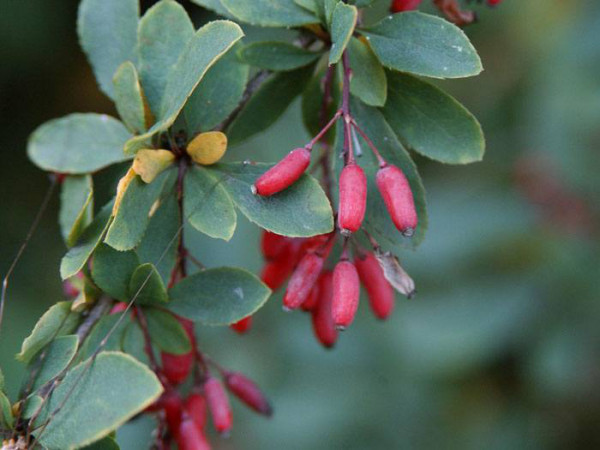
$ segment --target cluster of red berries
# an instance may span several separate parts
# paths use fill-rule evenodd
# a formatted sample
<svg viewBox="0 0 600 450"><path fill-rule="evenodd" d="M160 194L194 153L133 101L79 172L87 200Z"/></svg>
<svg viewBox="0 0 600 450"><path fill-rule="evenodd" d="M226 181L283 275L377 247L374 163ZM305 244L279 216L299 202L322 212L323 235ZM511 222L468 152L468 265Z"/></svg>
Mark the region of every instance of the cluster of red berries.
<svg viewBox="0 0 600 450"><path fill-rule="evenodd" d="M422 1L423 0L393 0L389 10L393 13L408 11L417 9ZM487 4L491 6L495 6L501 3L502 0L486 0Z"/></svg>

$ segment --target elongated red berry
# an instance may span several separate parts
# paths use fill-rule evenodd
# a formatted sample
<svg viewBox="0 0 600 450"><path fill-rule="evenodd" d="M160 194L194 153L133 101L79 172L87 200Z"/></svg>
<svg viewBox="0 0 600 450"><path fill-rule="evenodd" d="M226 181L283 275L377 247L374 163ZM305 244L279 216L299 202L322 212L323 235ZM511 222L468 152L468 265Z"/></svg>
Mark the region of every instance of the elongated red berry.
<svg viewBox="0 0 600 450"><path fill-rule="evenodd" d="M179 450L210 450L211 447L203 432L194 422L191 417L185 417L179 426L176 434L176 441Z"/></svg>
<svg viewBox="0 0 600 450"><path fill-rule="evenodd" d="M257 412L266 416L272 416L272 407L257 385L251 380L241 373L233 372L227 374L224 379L226 387L238 398L248 406Z"/></svg>
<svg viewBox="0 0 600 450"><path fill-rule="evenodd" d="M222 434L228 433L232 425L232 412L227 394L223 386L219 380L213 377L209 377L204 386L206 398L213 422L216 431Z"/></svg>
<svg viewBox="0 0 600 450"><path fill-rule="evenodd" d="M315 284L311 290L306 300L302 303L301 308L305 311L310 311L315 308L318 303L320 292L320 279L323 275L323 273L319 276L319 280Z"/></svg>
<svg viewBox="0 0 600 450"><path fill-rule="evenodd" d="M317 281L322 269L324 261L323 258L315 253L307 253L300 261L293 273L288 284L283 300L284 307L288 309L298 309L307 298L311 290Z"/></svg>
<svg viewBox="0 0 600 450"><path fill-rule="evenodd" d="M197 392L193 392L187 397L185 401L184 408L185 412L191 417L194 422L200 429L204 429L207 419L207 403L205 397L201 394Z"/></svg>
<svg viewBox="0 0 600 450"><path fill-rule="evenodd" d="M258 178L253 186L253 192L262 196L270 196L279 192L285 189L294 183L304 172L310 164L310 152L305 148L297 148L291 152L278 163Z"/></svg>
<svg viewBox="0 0 600 450"><path fill-rule="evenodd" d="M402 171L394 165L388 165L378 170L376 177L376 183L392 220L398 230L404 235L408 237L412 236L418 224L418 219L413 196L408 180Z"/></svg>
<svg viewBox="0 0 600 450"><path fill-rule="evenodd" d="M333 321L332 310L333 288L333 275L331 271L325 271L319 280L319 298L317 304L312 310L312 320L314 332L318 340L324 347L329 348L334 346L338 337L338 332Z"/></svg>
<svg viewBox="0 0 600 450"><path fill-rule="evenodd" d="M241 320L230 325L231 328L237 332L241 334L243 334L249 331L252 325L252 316L248 316L248 317L241 319Z"/></svg>
<svg viewBox="0 0 600 450"><path fill-rule="evenodd" d="M347 164L340 174L339 185L338 225L342 233L346 235L358 231L362 224L366 210L367 192L367 179L361 167L355 164Z"/></svg>
<svg viewBox="0 0 600 450"><path fill-rule="evenodd" d="M395 304L395 298L394 289L387 280L380 265L375 257L372 253L369 253L362 258L357 256L354 261L360 279L368 294L369 302L372 310L376 317L382 319L386 319L393 311Z"/></svg>
<svg viewBox="0 0 600 450"><path fill-rule="evenodd" d="M128 305L126 302L118 302L113 305L109 312L110 315L117 314L121 313L127 309Z"/></svg>
<svg viewBox="0 0 600 450"><path fill-rule="evenodd" d="M181 422L182 412L182 399L176 390L169 390L160 398L160 404L165 413L165 417L169 430L174 434L176 433Z"/></svg>
<svg viewBox="0 0 600 450"><path fill-rule="evenodd" d="M393 0L390 9L391 12L394 13L406 11L413 10L418 8L422 0Z"/></svg>
<svg viewBox="0 0 600 450"><path fill-rule="evenodd" d="M349 261L341 261L335 266L333 277L333 293L332 314L335 325L338 329L346 329L353 321L358 307L360 291L360 284L358 274L354 265Z"/></svg>
<svg viewBox="0 0 600 450"><path fill-rule="evenodd" d="M279 289L292 273L296 265L298 256L296 250L293 245L286 248L282 256L275 260L267 261L261 272L261 279L270 289L275 290Z"/></svg>
<svg viewBox="0 0 600 450"><path fill-rule="evenodd" d="M194 360L194 356L193 352L181 355L178 355L162 352L161 357L163 368L163 373L172 384L181 384L188 376L192 368Z"/></svg>
<svg viewBox="0 0 600 450"><path fill-rule="evenodd" d="M265 259L270 260L278 259L284 254L286 249L291 243L291 239L285 236L279 235L265 230L262 232L261 243L261 250Z"/></svg>
<svg viewBox="0 0 600 450"><path fill-rule="evenodd" d="M493 6L500 4L502 0L487 0L488 5Z"/></svg>

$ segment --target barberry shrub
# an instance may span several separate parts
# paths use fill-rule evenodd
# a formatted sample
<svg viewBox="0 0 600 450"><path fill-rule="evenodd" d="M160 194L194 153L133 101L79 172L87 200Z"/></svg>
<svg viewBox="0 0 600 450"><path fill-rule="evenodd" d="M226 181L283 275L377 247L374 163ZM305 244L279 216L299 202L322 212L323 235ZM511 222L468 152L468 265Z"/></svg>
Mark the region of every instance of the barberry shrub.
<svg viewBox="0 0 600 450"><path fill-rule="evenodd" d="M316 339L331 348L357 313L361 282L375 316L383 320L393 313L395 290L411 298L416 286L395 255L422 242L427 226L425 190L409 151L446 164L465 164L482 159L485 143L477 120L456 100L423 78L446 79L477 75L483 68L475 50L448 10L455 2L434 2L446 18L411 11L421 3L384 0L192 0L223 18L196 28L179 2L161 0L141 15L138 0L82 0L76 28L102 91L113 100L121 119L101 114L74 114L42 124L31 136L27 151L32 162L51 174L52 185L60 188L59 222L67 251L60 264L66 299L53 305L40 319L16 356L30 371L19 399L12 403L0 393L0 408L6 439L2 448L117 448L113 431L139 413L156 417L155 448L210 449L206 430L209 416L217 433L228 434L233 424L230 395L261 415L270 416L273 409L259 387L242 373L228 370L206 355L196 335L200 326L230 326L239 333L249 332L253 314L290 278L283 300L285 309L310 312ZM205 268L187 246L184 231L228 241L235 232L238 213L264 230L260 247L266 262L261 277L235 267ZM313 138L303 146L281 150L282 160L274 165L254 161L250 153L238 162L226 150L267 129L300 96L304 126ZM95 178L120 172L109 201L94 192ZM277 40L244 42L245 30L282 28Z"/></svg>

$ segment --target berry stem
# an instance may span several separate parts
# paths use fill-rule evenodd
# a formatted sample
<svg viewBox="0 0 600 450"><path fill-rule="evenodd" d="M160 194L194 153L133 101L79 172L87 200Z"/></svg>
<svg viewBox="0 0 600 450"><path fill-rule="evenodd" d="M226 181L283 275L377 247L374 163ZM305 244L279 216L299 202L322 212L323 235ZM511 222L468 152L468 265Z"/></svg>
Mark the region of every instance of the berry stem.
<svg viewBox="0 0 600 450"><path fill-rule="evenodd" d="M351 123L354 128L361 136L365 141L374 154L378 161L380 168L385 167L387 163L382 156L370 138L366 134L358 125L356 121L351 117Z"/></svg>
<svg viewBox="0 0 600 450"><path fill-rule="evenodd" d="M332 118L323 128L305 147L307 150L311 151L313 147L329 130L339 118L342 114L342 110L338 110Z"/></svg>
<svg viewBox="0 0 600 450"><path fill-rule="evenodd" d="M349 65L349 59L346 51L342 55L343 73L342 111L344 122L344 153L346 156L346 164L350 164L354 163L354 156L351 132L351 126L352 118L350 112L350 79L352 71Z"/></svg>

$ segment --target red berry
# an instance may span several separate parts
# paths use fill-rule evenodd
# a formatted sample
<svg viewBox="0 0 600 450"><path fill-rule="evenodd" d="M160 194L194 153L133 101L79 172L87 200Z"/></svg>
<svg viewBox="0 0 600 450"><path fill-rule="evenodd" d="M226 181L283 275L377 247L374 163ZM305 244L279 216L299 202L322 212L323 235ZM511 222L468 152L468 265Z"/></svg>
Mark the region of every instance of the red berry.
<svg viewBox="0 0 600 450"><path fill-rule="evenodd" d="M252 325L252 316L248 316L248 317L241 319L241 320L230 325L230 328L241 334L243 334L250 330L250 329Z"/></svg>
<svg viewBox="0 0 600 450"><path fill-rule="evenodd" d="M332 241L332 233L328 233L310 237L302 240L300 246L300 252L302 255L308 252L323 251L327 244Z"/></svg>
<svg viewBox="0 0 600 450"><path fill-rule="evenodd" d="M412 10L417 9L420 4L422 0L393 0L390 9L391 12L394 13Z"/></svg>
<svg viewBox="0 0 600 450"><path fill-rule="evenodd" d="M110 309L109 314L110 315L117 314L122 312L126 310L128 306L128 304L124 302L118 302L114 304L114 306Z"/></svg>
<svg viewBox="0 0 600 450"><path fill-rule="evenodd" d="M312 311L312 318L313 328L316 336L322 345L328 348L333 347L337 340L338 335L332 315L333 274L329 271L325 271L319 281L319 299L317 305Z"/></svg>
<svg viewBox="0 0 600 450"><path fill-rule="evenodd" d="M213 424L217 432L225 434L231 429L232 423L232 413L228 397L220 381L213 377L209 377L204 386L206 397L213 422Z"/></svg>
<svg viewBox="0 0 600 450"><path fill-rule="evenodd" d="M171 383L176 384L182 383L188 376L191 371L195 358L194 351L190 351L189 353L180 355L172 354L164 352L161 353L161 358L163 366L163 373ZM195 342L194 330L194 326L193 322L182 317L177 316L177 318L185 329L192 344Z"/></svg>
<svg viewBox="0 0 600 450"><path fill-rule="evenodd" d="M235 373L228 373L225 377L225 383L228 389L238 398L248 406L257 412L266 416L272 416L272 408L268 401L259 388L254 382L242 374L233 372Z"/></svg>
<svg viewBox="0 0 600 450"><path fill-rule="evenodd" d="M320 291L319 286L321 277L324 275L322 274L311 290L306 300L302 304L301 306L304 311L310 311L315 308L318 303Z"/></svg>
<svg viewBox="0 0 600 450"><path fill-rule="evenodd" d="M284 254L287 247L291 245L290 238L280 235L264 230L262 234L261 241L261 248L264 258L268 260L274 260L280 258Z"/></svg>
<svg viewBox="0 0 600 450"><path fill-rule="evenodd" d="M404 235L408 237L412 236L418 224L418 220L412 192L408 181L403 172L395 166L388 165L378 170L376 177L376 183L393 222L398 230Z"/></svg>
<svg viewBox="0 0 600 450"><path fill-rule="evenodd" d="M502 0L487 0L488 5L493 6L495 6L501 3Z"/></svg>
<svg viewBox="0 0 600 450"><path fill-rule="evenodd" d="M289 246L284 252L283 256L276 260L268 261L263 268L261 275L261 279L270 289L275 290L279 289L290 275L295 267L297 260L297 255L294 246Z"/></svg>
<svg viewBox="0 0 600 450"><path fill-rule="evenodd" d="M207 417L207 406L205 397L199 393L191 393L186 399L184 408L186 412L196 425L201 430L205 428Z"/></svg>
<svg viewBox="0 0 600 450"><path fill-rule="evenodd" d="M296 309L301 306L303 302L307 299L310 292L317 281L322 269L324 261L323 258L315 253L307 253L300 261L291 278L288 284L283 300L284 307L290 309Z"/></svg>
<svg viewBox="0 0 600 450"><path fill-rule="evenodd" d="M367 179L361 167L355 164L350 164L345 166L341 173L339 183L339 197L338 220L338 225L341 230L342 234L349 234L359 230L365 215L367 196Z"/></svg>
<svg viewBox="0 0 600 450"><path fill-rule="evenodd" d="M360 291L360 284L358 274L354 265L349 261L341 261L335 266L333 277L333 293L332 314L333 320L337 328L344 329L348 327L353 321L358 307Z"/></svg>
<svg viewBox="0 0 600 450"><path fill-rule="evenodd" d="M181 423L176 434L176 439L179 450L210 450L211 447L202 430L198 428L193 419L187 416Z"/></svg>
<svg viewBox="0 0 600 450"><path fill-rule="evenodd" d="M263 196L270 196L279 192L285 189L294 183L304 172L310 164L310 152L305 148L297 148L291 152L278 163L258 178L253 186L253 192Z"/></svg>
<svg viewBox="0 0 600 450"><path fill-rule="evenodd" d="M176 433L180 425L182 413L182 401L180 396L176 390L169 390L160 398L160 404L165 413L165 416L168 427L172 434Z"/></svg>
<svg viewBox="0 0 600 450"><path fill-rule="evenodd" d="M387 318L393 311L395 304L395 296L393 288L385 277L382 269L374 255L369 252L364 258L356 257L354 261L361 281L367 292L371 308L376 317L383 319Z"/></svg>

